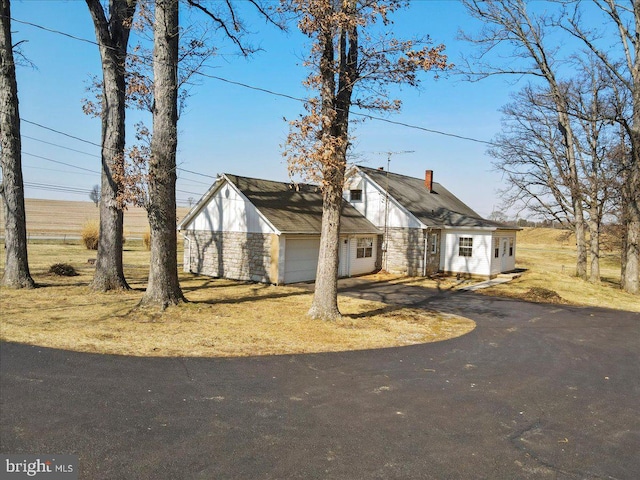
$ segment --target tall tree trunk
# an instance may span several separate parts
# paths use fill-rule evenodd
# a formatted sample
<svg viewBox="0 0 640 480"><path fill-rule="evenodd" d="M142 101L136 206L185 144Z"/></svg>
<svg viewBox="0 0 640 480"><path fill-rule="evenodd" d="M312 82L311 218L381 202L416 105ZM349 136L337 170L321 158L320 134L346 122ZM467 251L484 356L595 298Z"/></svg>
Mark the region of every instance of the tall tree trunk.
<svg viewBox="0 0 640 480"><path fill-rule="evenodd" d="M625 260L621 279L621 286L627 292L634 294L640 293L640 206L640 82L638 82L637 105L634 99L634 122L631 134L632 139L631 158L624 187L626 200L624 207L625 233L625 240L624 244L625 252L623 259Z"/></svg>
<svg viewBox="0 0 640 480"><path fill-rule="evenodd" d="M123 204L119 197L122 193L120 181L115 175L118 170L123 171L125 136L125 125L124 72L118 72L117 59L104 57L116 57L110 49L103 57L103 75L104 81L102 115L102 162L100 212L100 228L96 266L92 288L99 291L105 291L129 288L124 275L122 254L123 246Z"/></svg>
<svg viewBox="0 0 640 480"><path fill-rule="evenodd" d="M575 223L574 229L576 237L577 260L576 263L576 277L587 280L587 271L588 255L586 235L586 224L582 207L582 205L574 201Z"/></svg>
<svg viewBox="0 0 640 480"><path fill-rule="evenodd" d="M17 87L11 30L10 0L0 0L0 122L1 162L3 178L1 191L5 210L5 237L6 259L2 285L11 288L33 288L35 284L29 272L27 248L26 220L21 159L21 142Z"/></svg>
<svg viewBox="0 0 640 480"><path fill-rule="evenodd" d="M106 16L100 0L86 0L94 25L100 51L103 76L103 92L101 117L102 125L100 228L95 275L91 285L94 290L103 291L129 288L124 276L122 256L123 240L123 188L121 175L124 171L125 124L125 98L126 93L125 72L125 61L131 23L135 10L137 0L109 0L109 20Z"/></svg>
<svg viewBox="0 0 640 480"><path fill-rule="evenodd" d="M339 31L338 44L338 54L337 89L335 78L333 33L326 32L324 42L320 70L322 81L321 91L323 119L332 119L323 126L323 142L334 155L325 163L323 171L323 212L319 254L314 296L308 315L313 319L334 320L340 317L337 301L337 290L339 259L339 234L343 197L344 177L346 169L346 158L349 136L348 132L349 116L353 86L357 78L358 42L357 27L355 23L346 22L348 26L342 26ZM341 8L344 14L351 17L355 15L355 0L343 0Z"/></svg>
<svg viewBox="0 0 640 480"><path fill-rule="evenodd" d="M582 279L587 279L587 255L586 232L586 225L583 208L583 196L581 190L576 155L576 144L570 117L566 112L568 111L566 93L563 93L556 81L554 75L545 63L545 68L547 79L554 97L558 114L559 127L563 135L566 152L568 171L566 178L566 182L570 191L574 220L574 230L576 238L577 259L576 262L576 276Z"/></svg>
<svg viewBox="0 0 640 480"><path fill-rule="evenodd" d="M590 247L590 264L589 281L592 283L600 283L601 279L600 274L600 228L599 215L596 207L591 209L588 222L589 228L590 239L589 243Z"/></svg>
<svg viewBox="0 0 640 480"><path fill-rule="evenodd" d="M175 195L178 106L177 102L178 92L177 76L179 27L178 0L156 0L154 31L154 86L153 133L151 143L151 157L149 163L149 203L147 208L151 232L151 256L148 286L141 303L145 305L157 305L163 308L185 301L179 284L177 261L176 199Z"/></svg>
<svg viewBox="0 0 640 480"><path fill-rule="evenodd" d="M341 317L337 302L337 285L339 261L339 233L342 204L342 183L339 178L335 178L335 180L325 185L323 192L323 207L322 224L318 262L313 300L308 316L314 319L327 320L334 320ZM337 168L330 176L339 177L341 172ZM344 170L341 177L344 178ZM340 187L336 188L339 182Z"/></svg>

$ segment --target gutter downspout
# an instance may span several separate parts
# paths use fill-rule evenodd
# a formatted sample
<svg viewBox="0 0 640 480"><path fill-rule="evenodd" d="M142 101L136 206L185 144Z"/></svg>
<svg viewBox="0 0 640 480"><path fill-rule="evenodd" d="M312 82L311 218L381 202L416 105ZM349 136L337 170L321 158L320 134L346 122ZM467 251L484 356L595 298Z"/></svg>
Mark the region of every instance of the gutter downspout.
<svg viewBox="0 0 640 480"><path fill-rule="evenodd" d="M423 269L423 277L426 277L427 269L428 248L429 230L430 229L425 229L424 231L425 236L424 241L424 248Z"/></svg>

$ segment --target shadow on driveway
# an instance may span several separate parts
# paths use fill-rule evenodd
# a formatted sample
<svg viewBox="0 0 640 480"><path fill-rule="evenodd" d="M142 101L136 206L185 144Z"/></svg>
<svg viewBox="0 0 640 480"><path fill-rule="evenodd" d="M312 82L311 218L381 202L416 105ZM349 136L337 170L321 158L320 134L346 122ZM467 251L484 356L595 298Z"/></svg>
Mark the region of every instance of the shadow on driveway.
<svg viewBox="0 0 640 480"><path fill-rule="evenodd" d="M389 349L341 353L226 359L138 358L84 354L6 343L0 345L0 452L5 453L64 453L80 455L80 479L452 479L475 478L504 479L636 479L640 470L640 423L638 412L640 393L640 318L638 314L600 309L541 305L463 293L445 293L416 287L358 283L341 283L342 293L398 305L422 306L470 317L478 327L468 335L444 342Z"/></svg>

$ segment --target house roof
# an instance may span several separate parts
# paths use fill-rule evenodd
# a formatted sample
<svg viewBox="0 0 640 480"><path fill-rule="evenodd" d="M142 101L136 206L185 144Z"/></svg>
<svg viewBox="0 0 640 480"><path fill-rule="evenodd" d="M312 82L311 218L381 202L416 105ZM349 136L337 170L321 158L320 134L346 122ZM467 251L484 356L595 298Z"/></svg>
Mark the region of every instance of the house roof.
<svg viewBox="0 0 640 480"><path fill-rule="evenodd" d="M515 227L508 226L502 223L487 220L483 218L439 183L432 182L432 192L426 187L424 179L416 178L376 169L358 166L357 168L377 184L383 190L387 189L390 196L427 227L450 228L514 229Z"/></svg>
<svg viewBox="0 0 640 480"><path fill-rule="evenodd" d="M287 183L244 177L225 173L222 177L234 185L280 233L299 234L320 234L322 219L322 193L317 185ZM353 207L347 202L343 200L340 233L345 234L377 234L381 232ZM180 224L178 228L182 228L193 219L217 188L215 184Z"/></svg>

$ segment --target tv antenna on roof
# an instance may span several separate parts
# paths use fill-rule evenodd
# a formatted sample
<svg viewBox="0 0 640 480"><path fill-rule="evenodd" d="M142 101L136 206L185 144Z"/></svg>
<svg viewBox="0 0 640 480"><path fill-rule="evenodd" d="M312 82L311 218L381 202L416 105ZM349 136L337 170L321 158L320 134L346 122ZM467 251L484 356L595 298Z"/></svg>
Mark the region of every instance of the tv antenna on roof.
<svg viewBox="0 0 640 480"><path fill-rule="evenodd" d="M387 166L385 175L386 179L385 194L384 228L383 244L382 249L384 253L384 260L385 266L384 270L388 271L388 254L387 249L388 245L389 203L389 175L391 156L396 155L415 153L415 151L386 151L384 152L373 152L376 154L387 156Z"/></svg>
<svg viewBox="0 0 640 480"><path fill-rule="evenodd" d="M374 154L381 155L386 155L387 157L387 173L389 170L391 158L393 155L397 155L415 153L415 151L383 151L379 152L373 152Z"/></svg>

